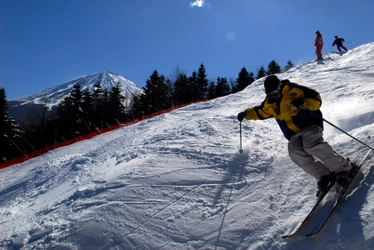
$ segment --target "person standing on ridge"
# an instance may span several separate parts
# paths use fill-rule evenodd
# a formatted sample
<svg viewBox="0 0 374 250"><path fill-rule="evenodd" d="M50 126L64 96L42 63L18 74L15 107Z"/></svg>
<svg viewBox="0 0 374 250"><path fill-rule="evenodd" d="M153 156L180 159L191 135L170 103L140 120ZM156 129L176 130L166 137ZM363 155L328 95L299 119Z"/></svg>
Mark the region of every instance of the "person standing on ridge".
<svg viewBox="0 0 374 250"><path fill-rule="evenodd" d="M316 49L317 60L321 60L323 59L322 55L323 41L321 33L317 30L316 33L315 45Z"/></svg>
<svg viewBox="0 0 374 250"><path fill-rule="evenodd" d="M313 89L291 82L287 79L280 81L276 75L271 75L266 78L264 82L266 97L264 101L260 105L246 109L242 112L238 113L237 118L241 123L243 119L250 120L262 120L274 117L288 142L288 150L291 160L308 174L314 177L318 180L317 185L318 189L317 193L317 197L327 192L329 186L337 181L341 185L347 185L349 173L352 167L350 161L344 158L333 150L331 146L323 140L323 118L320 109L322 101L319 93Z"/></svg>
<svg viewBox="0 0 374 250"><path fill-rule="evenodd" d="M343 47L343 42L346 41L342 38L337 37L339 36L335 36L335 39L332 45L332 46L336 45L339 52L341 52L341 48L343 48L346 52L348 51L346 47L344 45Z"/></svg>

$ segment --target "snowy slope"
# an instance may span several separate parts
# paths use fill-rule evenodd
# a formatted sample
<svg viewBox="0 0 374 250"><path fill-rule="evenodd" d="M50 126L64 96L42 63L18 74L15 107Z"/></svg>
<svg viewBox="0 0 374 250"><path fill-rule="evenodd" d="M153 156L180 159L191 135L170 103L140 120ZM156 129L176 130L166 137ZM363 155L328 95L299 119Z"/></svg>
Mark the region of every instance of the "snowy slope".
<svg viewBox="0 0 374 250"><path fill-rule="evenodd" d="M368 176L347 197L343 205L339 206L318 236L285 240L280 237L293 225L303 218L315 201L316 181L296 167L288 157L287 143L274 120L243 122L243 139L244 153L239 153L239 125L235 115L247 107L258 104L264 99L262 78L240 93L193 105L63 148L52 151L38 158L0 171L0 248L9 249L230 249L374 249L374 160L370 160L365 172ZM331 59L320 62L304 63L278 77L317 89L323 98L322 110L326 119L373 147L374 115L374 42L359 47L343 55L330 54ZM359 152L364 151L366 147L325 123L325 138L339 153L353 158Z"/></svg>

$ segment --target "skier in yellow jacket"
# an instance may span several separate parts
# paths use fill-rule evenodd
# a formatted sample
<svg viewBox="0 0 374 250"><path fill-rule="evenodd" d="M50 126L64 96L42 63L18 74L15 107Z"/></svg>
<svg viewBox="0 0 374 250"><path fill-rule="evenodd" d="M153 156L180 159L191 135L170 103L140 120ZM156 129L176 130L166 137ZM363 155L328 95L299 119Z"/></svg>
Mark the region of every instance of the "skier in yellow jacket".
<svg viewBox="0 0 374 250"><path fill-rule="evenodd" d="M326 191L327 186L331 183L338 181L342 186L346 184L349 171L352 167L350 162L334 151L328 143L324 141L322 133L323 129L323 120L320 108L322 101L319 93L313 89L285 80L280 81L277 76L271 75L266 78L264 83L266 98L261 105L245 109L244 111L239 113L237 117L240 122L244 119L249 120L262 120L270 118L275 118L285 137L289 140L288 147L289 155L292 161L310 175L314 177L318 180L317 184L318 188L317 196Z"/></svg>

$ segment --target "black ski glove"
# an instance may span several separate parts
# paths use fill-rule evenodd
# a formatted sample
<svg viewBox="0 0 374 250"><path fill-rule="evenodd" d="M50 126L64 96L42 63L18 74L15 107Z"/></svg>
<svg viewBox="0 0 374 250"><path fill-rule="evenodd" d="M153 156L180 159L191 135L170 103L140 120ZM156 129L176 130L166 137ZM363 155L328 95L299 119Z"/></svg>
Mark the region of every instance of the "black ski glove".
<svg viewBox="0 0 374 250"><path fill-rule="evenodd" d="M246 113L244 112L240 112L241 113L238 113L237 118L241 123L246 116Z"/></svg>
<svg viewBox="0 0 374 250"><path fill-rule="evenodd" d="M304 103L305 102L301 99L297 99L295 100L294 100L290 103L296 108L302 108L302 107Z"/></svg>

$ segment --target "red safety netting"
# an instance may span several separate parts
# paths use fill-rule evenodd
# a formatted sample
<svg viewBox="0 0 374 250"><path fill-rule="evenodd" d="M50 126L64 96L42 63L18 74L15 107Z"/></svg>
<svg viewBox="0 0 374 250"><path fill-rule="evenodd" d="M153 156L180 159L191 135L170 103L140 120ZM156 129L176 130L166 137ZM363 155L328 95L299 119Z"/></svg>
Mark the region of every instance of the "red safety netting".
<svg viewBox="0 0 374 250"><path fill-rule="evenodd" d="M42 155L50 151L61 147L68 146L77 142L84 140L90 139L98 135L112 131L116 129L131 125L142 121L148 119L164 114L183 107L190 105L195 103L186 104L170 108L171 109L164 110L132 120L121 123L105 128L101 130L95 131L88 134L77 137L57 144L49 146L45 148L24 155L16 158L11 159L0 164L0 169L2 169L18 164L22 163L26 161ZM197 103L199 102L194 102Z"/></svg>

